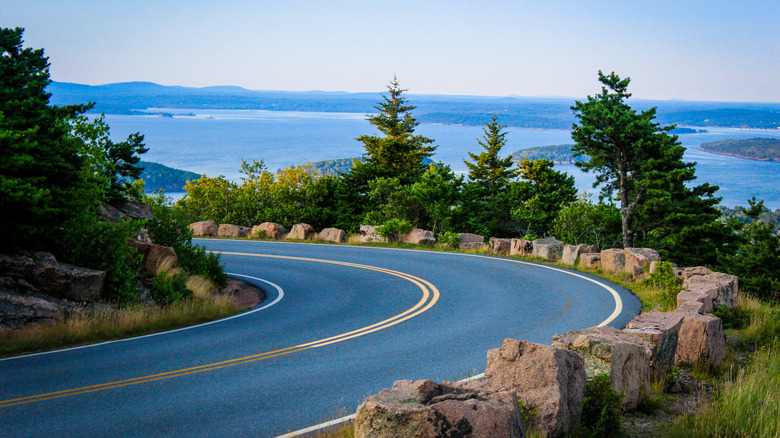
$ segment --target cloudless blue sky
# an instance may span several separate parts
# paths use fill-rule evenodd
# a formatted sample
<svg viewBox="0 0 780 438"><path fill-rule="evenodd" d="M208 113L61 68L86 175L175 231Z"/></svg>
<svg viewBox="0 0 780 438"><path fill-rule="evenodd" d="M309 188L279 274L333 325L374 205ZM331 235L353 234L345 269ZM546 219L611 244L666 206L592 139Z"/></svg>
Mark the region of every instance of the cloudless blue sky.
<svg viewBox="0 0 780 438"><path fill-rule="evenodd" d="M236 85L256 90L382 91L395 73L403 87L416 94L512 95L581 97L599 92L598 69L633 78L630 90L636 98L780 102L780 0L707 1L561 0L533 1L377 1L367 0L291 1L41 0L0 0L0 27L25 27L25 46L43 48L50 59L52 78L57 81L96 84L133 81L189 86Z"/></svg>

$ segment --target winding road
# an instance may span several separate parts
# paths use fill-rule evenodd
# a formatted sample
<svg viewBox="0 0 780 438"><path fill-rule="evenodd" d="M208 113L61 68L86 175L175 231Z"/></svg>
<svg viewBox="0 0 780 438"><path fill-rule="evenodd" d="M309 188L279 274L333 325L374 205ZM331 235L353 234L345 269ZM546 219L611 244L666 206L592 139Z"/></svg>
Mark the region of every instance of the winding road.
<svg viewBox="0 0 780 438"><path fill-rule="evenodd" d="M232 318L172 332L85 347L0 360L0 437L76 436L277 436L350 414L362 400L400 379L458 380L484 371L487 350L498 347L508 337L549 344L555 334L602 324L623 327L641 308L639 300L625 289L588 274L513 259L444 252L348 246L251 241L199 240L209 250L221 252L227 271L260 286L269 296L261 306Z"/></svg>

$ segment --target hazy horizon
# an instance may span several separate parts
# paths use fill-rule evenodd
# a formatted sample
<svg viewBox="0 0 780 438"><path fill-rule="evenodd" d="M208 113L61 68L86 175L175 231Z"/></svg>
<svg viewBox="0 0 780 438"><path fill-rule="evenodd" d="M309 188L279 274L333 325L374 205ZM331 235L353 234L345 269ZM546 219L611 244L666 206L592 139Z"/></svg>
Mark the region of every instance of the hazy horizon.
<svg viewBox="0 0 780 438"><path fill-rule="evenodd" d="M222 4L200 0L182 2L133 1L65 2L50 0L0 0L0 26L25 28L25 47L43 48L51 63L51 76L54 81L94 85L136 81L191 87L234 85L251 90L381 92L395 73L410 94L467 96L580 98L600 92L597 70L633 78L629 90L637 99L718 102L780 103L780 31L780 1L762 0L747 2L705 1L630 3L608 0L594 2L497 0L485 3L441 0L421 3L407 0L374 3L354 0L232 3Z"/></svg>

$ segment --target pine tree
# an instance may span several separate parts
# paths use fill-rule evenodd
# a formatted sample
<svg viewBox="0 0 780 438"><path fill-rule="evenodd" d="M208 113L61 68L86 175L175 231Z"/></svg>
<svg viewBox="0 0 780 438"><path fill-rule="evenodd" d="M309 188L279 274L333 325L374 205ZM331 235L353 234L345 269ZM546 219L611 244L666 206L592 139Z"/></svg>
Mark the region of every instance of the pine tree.
<svg viewBox="0 0 780 438"><path fill-rule="evenodd" d="M376 127L382 135L364 135L356 139L364 144L365 152L362 162L356 160L350 172L342 176L341 182L335 190L337 204L338 218L337 226L351 231L355 230L367 213L379 207L369 196L370 182L380 178L397 179L400 186L408 186L420 180L427 167L424 160L434 154L436 146L432 145L433 140L413 133L418 123L412 116L411 112L415 107L407 104L403 93L407 90L400 88L398 80L395 76L388 87L388 95L382 95L383 101L374 107L380 112L368 118L369 122Z"/></svg>
<svg viewBox="0 0 780 438"><path fill-rule="evenodd" d="M511 200L507 190L512 180L516 178L519 171L513 168L512 156L500 157L501 150L506 144L506 133L503 126L498 123L498 117L494 114L483 129L483 138L476 140L483 150L478 154L469 152L470 161L463 160L469 170L464 196L464 219L470 232L492 236L504 236L512 233L511 220Z"/></svg>
<svg viewBox="0 0 780 438"><path fill-rule="evenodd" d="M509 182L517 176L519 171L513 168L512 156L508 156L503 158L499 155L502 149L506 144L506 132L502 129L506 127L499 124L497 115L493 115L490 122L483 128L483 139L477 139L478 143L484 150L478 154L468 152L472 162L463 160L469 170L468 176L469 180L481 186L488 195L496 193L506 188Z"/></svg>
<svg viewBox="0 0 780 438"><path fill-rule="evenodd" d="M434 154L436 147L432 145L433 140L420 135L414 135L414 129L419 124L412 116L411 112L415 107L406 103L406 98L402 95L407 90L401 89L397 78L395 76L388 87L388 95L382 95L383 101L374 107L380 112L368 118L369 122L379 130L382 136L372 135L361 135L357 140L364 144L365 152L365 163L355 165L373 168L375 176L398 178L403 182L412 182L418 179L427 168L423 160L430 157Z"/></svg>
<svg viewBox="0 0 780 438"><path fill-rule="evenodd" d="M49 104L50 94L44 90L49 83L49 64L41 49L22 48L23 29L0 28L0 209L3 213L0 218L0 249L36 248L44 246L60 224L78 212L75 203L81 199L73 193L82 186L80 174L82 164L78 141L70 137L67 120L87 110L88 106L55 107Z"/></svg>
<svg viewBox="0 0 780 438"><path fill-rule="evenodd" d="M572 148L575 156L587 155L589 160L574 163L586 172L593 170L597 173L595 187L602 183L602 197L611 198L617 192L622 222L622 238L624 247L632 247L639 243L669 252L674 252L680 261L700 255L709 249L714 258L716 241L722 233L715 221L719 215L714 206L720 201L713 196L718 187L707 184L691 187L689 183L695 180L695 163L682 162L685 149L676 136L667 134L674 126L661 126L655 122L656 108L638 113L625 102L631 95L627 90L631 78L622 79L614 73L606 76L599 70L599 80L603 85L601 94L589 96L586 102L577 101L572 109L579 120L572 126L572 136L576 143ZM702 242L697 248L691 245L695 242Z"/></svg>

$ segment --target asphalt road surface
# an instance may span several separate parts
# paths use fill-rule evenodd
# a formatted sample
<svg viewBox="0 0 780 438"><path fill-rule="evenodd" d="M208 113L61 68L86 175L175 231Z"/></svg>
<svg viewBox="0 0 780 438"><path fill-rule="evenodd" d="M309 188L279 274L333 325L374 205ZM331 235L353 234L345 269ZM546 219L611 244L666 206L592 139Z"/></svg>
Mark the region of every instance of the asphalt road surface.
<svg viewBox="0 0 780 438"><path fill-rule="evenodd" d="M458 380L485 371L487 349L499 347L505 337L549 344L555 334L607 323L622 328L641 308L639 300L624 289L587 274L510 259L441 252L364 247L247 241L199 240L208 250L220 251L227 270L260 286L269 296L260 307L232 319L163 334L86 347L0 360L0 437L110 436L277 436L353 413L362 400L400 379Z"/></svg>

